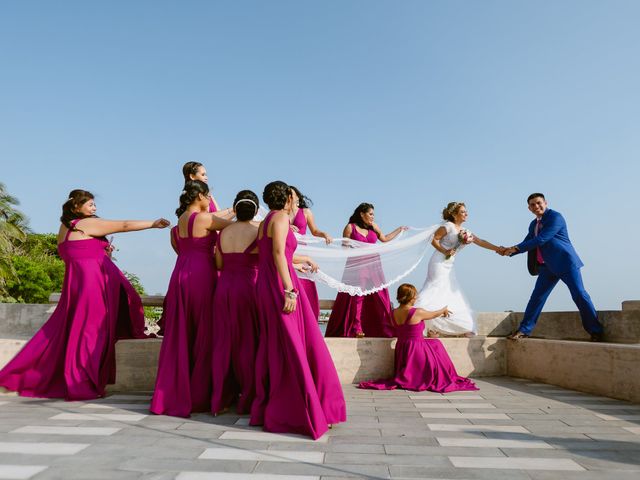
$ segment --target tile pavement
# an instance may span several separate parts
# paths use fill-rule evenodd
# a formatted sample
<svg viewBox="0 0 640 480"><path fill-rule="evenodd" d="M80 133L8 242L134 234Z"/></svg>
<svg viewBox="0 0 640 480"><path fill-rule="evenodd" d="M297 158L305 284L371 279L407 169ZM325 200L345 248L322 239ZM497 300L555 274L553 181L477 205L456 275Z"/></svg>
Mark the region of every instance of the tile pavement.
<svg viewBox="0 0 640 480"><path fill-rule="evenodd" d="M548 480L601 479L621 480L640 479L640 406L509 377L477 379L480 391L442 395L429 392L381 391L358 390L352 385L343 386L348 404L348 423L336 426L318 441L293 435L270 434L248 426L246 417L230 414L215 416L200 414L187 419L148 415L145 409L149 399L148 392L113 396L90 402L67 402L0 395L0 479L69 479L214 480L218 479L279 480L309 480L357 478L384 479Z"/></svg>

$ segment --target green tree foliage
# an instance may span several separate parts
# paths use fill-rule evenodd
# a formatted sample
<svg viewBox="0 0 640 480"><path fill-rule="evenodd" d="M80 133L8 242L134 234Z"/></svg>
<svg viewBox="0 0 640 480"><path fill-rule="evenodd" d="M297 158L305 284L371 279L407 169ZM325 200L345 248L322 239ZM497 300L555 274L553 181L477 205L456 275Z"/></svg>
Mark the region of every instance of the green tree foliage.
<svg viewBox="0 0 640 480"><path fill-rule="evenodd" d="M12 267L16 274L6 282L6 292L9 297L20 303L47 303L49 296L52 292L59 292L63 283L65 267L57 252L57 240L55 234L35 234L29 233L16 254L11 256Z"/></svg>
<svg viewBox="0 0 640 480"><path fill-rule="evenodd" d="M51 293L60 292L64 279L65 265L58 253L57 235L52 233L38 234L29 231L26 217L15 208L20 202L8 193L4 184L0 183L0 302L41 303L47 303ZM140 296L145 294L145 290L138 276L125 271L124 273ZM161 314L162 308L145 307L145 316L152 321L157 320Z"/></svg>
<svg viewBox="0 0 640 480"><path fill-rule="evenodd" d="M147 323L154 324L158 321L162 314L162 308L158 307L144 306L144 315ZM122 272L130 282L138 294L143 295L147 294L142 283L138 276L132 273L125 271Z"/></svg>
<svg viewBox="0 0 640 480"><path fill-rule="evenodd" d="M21 244L25 241L27 229L26 218L16 207L20 204L16 198L9 194L4 184L0 182L0 297L6 297L8 294L6 287L8 281L16 280L16 272L12 260L12 256L18 252Z"/></svg>
<svg viewBox="0 0 640 480"><path fill-rule="evenodd" d="M132 273L125 271L122 272L132 285L137 293L140 295L145 295L146 293L141 281L138 276Z"/></svg>

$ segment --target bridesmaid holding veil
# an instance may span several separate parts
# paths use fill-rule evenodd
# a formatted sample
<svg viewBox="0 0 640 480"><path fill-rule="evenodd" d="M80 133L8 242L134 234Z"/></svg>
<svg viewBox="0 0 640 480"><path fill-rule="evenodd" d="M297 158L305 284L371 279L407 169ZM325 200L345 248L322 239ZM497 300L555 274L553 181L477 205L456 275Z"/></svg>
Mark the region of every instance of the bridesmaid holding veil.
<svg viewBox="0 0 640 480"><path fill-rule="evenodd" d="M387 288L365 296L352 296L344 292L338 293L328 322L325 337L395 337L395 329L391 320L391 303ZM385 242L391 241L408 227L399 227L385 236L374 221L374 206L369 203L361 203L355 210L343 232L343 237L359 241L373 244L378 241ZM378 263L367 272L372 284L381 284L383 275L382 266Z"/></svg>
<svg viewBox="0 0 640 480"><path fill-rule="evenodd" d="M16 356L0 372L0 386L28 397L61 398L72 401L93 399L104 396L106 384L115 383L115 342L123 338L146 338L144 316L141 299L130 283L110 258L111 247L105 236L115 233L168 227L169 221L161 218L154 221L108 220L96 217L96 207L93 194L84 190L72 190L63 206L58 238L58 250L65 264L65 273L59 303L50 318Z"/></svg>
<svg viewBox="0 0 640 480"><path fill-rule="evenodd" d="M162 317L166 329L161 347L155 388L150 407L151 413L187 417L193 412L209 411L211 394L211 375L213 302L217 278L217 271L214 258L214 247L218 231L232 223L208 212L210 199L208 185L200 180L186 182L180 197L180 205L176 212L178 219L178 228L173 230L172 239L178 254L165 299Z"/></svg>
<svg viewBox="0 0 640 480"><path fill-rule="evenodd" d="M259 321L259 342L256 363L256 398L252 404L250 425L262 425L265 431L280 433L297 433L317 439L327 432L329 425L346 421L346 406L340 382L334 364L305 295L299 295L300 282L295 272L295 264L303 264L315 271L317 267L310 258L295 256L297 241L290 227L289 217L293 201L291 190L284 182L276 181L268 184L264 189L263 200L271 210L258 228L259 267L256 290Z"/></svg>
<svg viewBox="0 0 640 480"><path fill-rule="evenodd" d="M300 192L295 186L291 186L293 198L293 204L291 224L296 227L299 235L306 235L307 227L313 236L325 239L326 243L330 244L332 240L331 236L318 228L315 222L314 216L310 208L311 200ZM318 319L320 314L319 298L315 282L308 279L300 278L301 288L306 295L313 310L316 319Z"/></svg>
<svg viewBox="0 0 640 480"><path fill-rule="evenodd" d="M490 243L481 239L462 227L468 216L465 204L461 202L451 202L443 209L443 218L445 222L436 230L432 242L435 251L429 260L427 277L415 303L415 307L427 310L437 310L446 304L452 313L447 317L439 317L428 322L429 336L434 336L440 333L451 335L473 336L476 332L476 318L457 281L454 268L455 260L465 246L472 243L486 249L498 252L500 248Z"/></svg>

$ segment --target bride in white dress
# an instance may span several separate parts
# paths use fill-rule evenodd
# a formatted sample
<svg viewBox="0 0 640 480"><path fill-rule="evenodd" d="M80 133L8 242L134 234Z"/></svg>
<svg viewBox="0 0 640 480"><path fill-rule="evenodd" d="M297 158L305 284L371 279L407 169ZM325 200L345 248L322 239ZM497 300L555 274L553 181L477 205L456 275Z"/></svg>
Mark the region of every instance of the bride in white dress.
<svg viewBox="0 0 640 480"><path fill-rule="evenodd" d="M475 316L456 279L454 267L454 263L457 256L466 245L473 243L484 248L498 252L501 248L475 236L462 227L468 216L465 204L461 202L450 202L443 211L444 222L435 233L432 241L435 251L431 257L428 266L427 277L414 306L428 310L438 310L446 305L450 312L450 317L439 317L426 323L429 329L442 334L472 336L477 332Z"/></svg>

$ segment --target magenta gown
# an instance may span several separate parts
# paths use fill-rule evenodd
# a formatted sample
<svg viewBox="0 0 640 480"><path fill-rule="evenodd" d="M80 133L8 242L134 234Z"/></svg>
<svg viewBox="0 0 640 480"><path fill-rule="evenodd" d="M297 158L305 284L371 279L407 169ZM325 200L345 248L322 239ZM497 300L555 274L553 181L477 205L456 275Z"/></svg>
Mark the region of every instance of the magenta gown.
<svg viewBox="0 0 640 480"><path fill-rule="evenodd" d="M65 263L65 273L59 303L50 318L23 348L0 372L0 386L29 397L62 398L71 401L93 399L104 396L106 385L114 383L116 374L115 355L115 343L120 338L146 338L144 316L141 300L130 283L106 253L107 241L103 238L69 241L70 229L63 242L59 244L58 251ZM74 220L73 227L80 220Z"/></svg>
<svg viewBox="0 0 640 480"><path fill-rule="evenodd" d="M408 323L417 309L411 308L404 324L396 326L398 338L395 349L395 374L394 378L359 383L359 388L386 390L392 390L398 388L415 391L422 391L427 390L442 393L465 390L479 390L470 379L458 375L454 366L445 348L438 339L424 338L424 322L411 325Z"/></svg>
<svg viewBox="0 0 640 480"><path fill-rule="evenodd" d="M255 394L255 360L258 341L257 336L258 312L256 302L256 284L258 273L258 253L252 253L258 243L255 239L243 253L224 253L218 240L217 248L223 257L223 266L219 277L214 300L213 344L212 371L212 383L211 412L217 413L228 407L237 400L236 410L240 414L249 413Z"/></svg>
<svg viewBox="0 0 640 480"><path fill-rule="evenodd" d="M183 238L175 234L179 253L169 284L162 316L164 321L165 333L161 347L155 388L150 407L151 413L175 416L187 417L193 412L209 411L211 394L211 365L212 343L213 301L217 278L217 270L215 266L214 249L217 233L213 231L204 237L193 238L193 225L198 213L193 213L188 219L188 236Z"/></svg>
<svg viewBox="0 0 640 480"><path fill-rule="evenodd" d="M284 304L283 284L277 272L272 251L272 239L267 236L267 227L273 215L272 210L261 224L262 236L258 241L259 251L259 273L256 287L259 317L259 343L256 361L256 398L252 404L250 425L262 425L265 431L281 433L294 433L309 436L314 439L321 437L328 429L328 425L346 421L346 405L337 373L328 349L319 330L306 296L299 295L295 312L285 314L282 309ZM285 255L294 288L300 288L300 283L292 265L292 260L297 244L295 235L289 230L286 242Z"/></svg>
<svg viewBox="0 0 640 480"><path fill-rule="evenodd" d="M164 315L157 321L158 329L157 335L164 336L165 334ZM208 208L209 213L213 213L218 212L212 199L210 199L209 204L209 210ZM170 233L175 240L178 236L178 226L172 227ZM166 307L166 297L163 303L163 312ZM176 240L175 242L176 248L179 248L179 242Z"/></svg>
<svg viewBox="0 0 640 480"><path fill-rule="evenodd" d="M327 327L325 337L353 337L362 332L368 337L395 337L395 331L391 317L391 303L387 288L365 296L352 296L347 293L341 292L337 294ZM366 238L358 231L355 224L351 224L352 231L350 239L373 244L378 241L375 231L369 230ZM376 265L367 274L372 284L378 284L383 283L383 273L381 265Z"/></svg>
<svg viewBox="0 0 640 480"><path fill-rule="evenodd" d="M311 280L303 278L299 278L301 289L307 297L316 319L318 319L320 314L319 298L315 282ZM307 221L302 208L299 208L297 213L293 220L292 225L297 226L299 235L305 235L307 231Z"/></svg>

